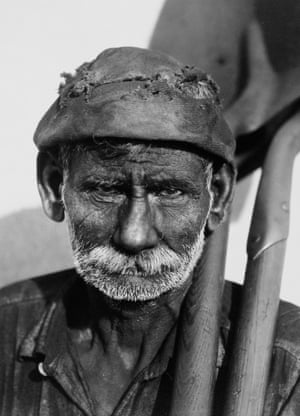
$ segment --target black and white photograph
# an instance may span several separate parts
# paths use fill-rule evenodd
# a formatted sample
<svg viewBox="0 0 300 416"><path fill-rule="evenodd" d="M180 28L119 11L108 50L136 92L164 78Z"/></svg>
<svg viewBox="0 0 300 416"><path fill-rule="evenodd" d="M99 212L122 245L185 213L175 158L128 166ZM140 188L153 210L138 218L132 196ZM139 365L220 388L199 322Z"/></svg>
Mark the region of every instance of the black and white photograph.
<svg viewBox="0 0 300 416"><path fill-rule="evenodd" d="M298 260L300 241L300 2L295 0L88 0L84 2L65 0L10 0L0 4L1 63L0 184L1 188L0 211L0 416L300 416L300 281Z"/></svg>

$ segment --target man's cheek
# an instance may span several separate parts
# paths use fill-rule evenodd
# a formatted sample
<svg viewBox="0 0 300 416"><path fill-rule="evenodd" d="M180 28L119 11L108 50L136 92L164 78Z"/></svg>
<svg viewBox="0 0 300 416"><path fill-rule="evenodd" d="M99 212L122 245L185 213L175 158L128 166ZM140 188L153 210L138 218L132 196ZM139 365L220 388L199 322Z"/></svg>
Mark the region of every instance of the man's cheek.
<svg viewBox="0 0 300 416"><path fill-rule="evenodd" d="M165 223L164 229L162 233L164 238L166 242L173 250L179 254L187 248L191 247L198 237L201 229L203 228L203 223L201 220L193 222L189 221L185 221L181 219L177 221L176 225L172 225Z"/></svg>
<svg viewBox="0 0 300 416"><path fill-rule="evenodd" d="M85 210L78 213L73 218L73 227L75 234L76 238L84 242L88 245L97 246L109 242L113 234L114 230L117 225L117 216L110 210L100 210L88 209L90 210Z"/></svg>
<svg viewBox="0 0 300 416"><path fill-rule="evenodd" d="M174 233L174 238L170 239L171 243L171 247L179 254L183 251L185 251L191 247L195 242L199 235L201 228L196 227L192 230L189 228L184 228L184 227L177 231L179 232Z"/></svg>

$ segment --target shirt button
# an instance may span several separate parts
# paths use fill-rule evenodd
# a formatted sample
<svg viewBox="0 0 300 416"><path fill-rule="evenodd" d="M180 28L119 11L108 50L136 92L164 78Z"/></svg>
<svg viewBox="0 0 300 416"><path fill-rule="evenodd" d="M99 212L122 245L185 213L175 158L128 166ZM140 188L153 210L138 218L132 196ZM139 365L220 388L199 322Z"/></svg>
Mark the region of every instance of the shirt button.
<svg viewBox="0 0 300 416"><path fill-rule="evenodd" d="M44 368L43 362L39 362L38 365L38 371L42 376L47 377L47 374Z"/></svg>

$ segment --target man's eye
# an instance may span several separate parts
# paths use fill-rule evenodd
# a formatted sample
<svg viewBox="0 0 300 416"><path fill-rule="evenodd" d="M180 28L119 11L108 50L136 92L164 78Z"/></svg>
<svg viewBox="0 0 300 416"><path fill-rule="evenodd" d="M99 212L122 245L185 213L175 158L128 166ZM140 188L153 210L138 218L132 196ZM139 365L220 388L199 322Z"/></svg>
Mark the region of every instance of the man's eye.
<svg viewBox="0 0 300 416"><path fill-rule="evenodd" d="M119 186L115 184L109 184L93 182L89 182L84 185L84 191L94 195L99 194L97 195L110 196L119 195L123 193L123 191L120 186Z"/></svg>
<svg viewBox="0 0 300 416"><path fill-rule="evenodd" d="M178 189L172 188L165 188L167 189L157 190L155 193L156 195L160 197L171 198L176 198L181 196L185 193L183 191Z"/></svg>
<svg viewBox="0 0 300 416"><path fill-rule="evenodd" d="M92 192L96 191L111 192L113 188L114 187L110 184L107 184L95 182L88 182L84 184L84 187L87 191Z"/></svg>
<svg viewBox="0 0 300 416"><path fill-rule="evenodd" d="M120 190L115 186L107 185L103 184L98 186L98 190L103 193L110 194L120 193Z"/></svg>

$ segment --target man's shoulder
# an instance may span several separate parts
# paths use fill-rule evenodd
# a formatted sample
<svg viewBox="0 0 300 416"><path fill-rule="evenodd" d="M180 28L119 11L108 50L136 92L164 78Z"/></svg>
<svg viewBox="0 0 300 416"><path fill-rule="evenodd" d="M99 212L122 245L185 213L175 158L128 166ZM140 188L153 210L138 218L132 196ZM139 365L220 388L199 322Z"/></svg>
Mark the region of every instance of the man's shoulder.
<svg viewBox="0 0 300 416"><path fill-rule="evenodd" d="M275 347L282 348L289 351L289 352L300 360L300 307L294 304L284 301L280 301L277 323L276 338L274 344Z"/></svg>
<svg viewBox="0 0 300 416"><path fill-rule="evenodd" d="M47 303L56 297L59 292L74 279L75 272L74 269L69 269L61 271L20 281L6 286L0 289L0 308L11 307L19 307L17 305L35 302Z"/></svg>
<svg viewBox="0 0 300 416"><path fill-rule="evenodd" d="M280 300L278 312L276 330L274 344L274 348L278 348L284 350L296 358L300 360L300 307L284 300ZM229 320L233 321L237 318L238 312L238 308L242 293L243 287L238 284L230 282L226 282L225 289L225 307L229 316Z"/></svg>
<svg viewBox="0 0 300 416"><path fill-rule="evenodd" d="M10 363L18 357L21 346L25 339L29 336L29 341L27 343L26 351L32 353L35 336L39 333L39 329L43 323L45 315L59 300L63 298L65 292L74 280L76 274L73 270L68 270L29 279L12 284L5 287L0 290L0 330L1 332L0 355L6 359L0 361L0 372L3 371L3 366L10 365ZM32 330L34 335L30 337Z"/></svg>

